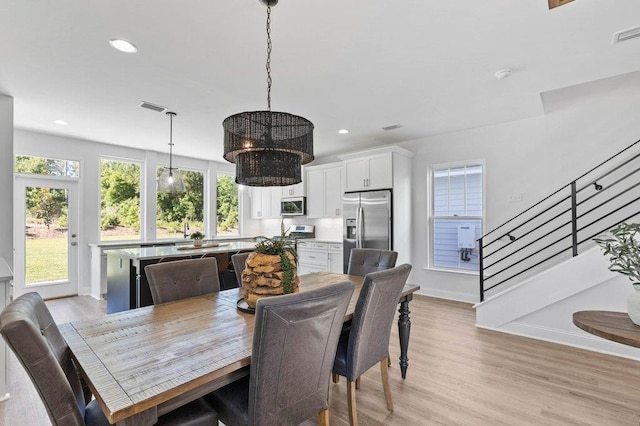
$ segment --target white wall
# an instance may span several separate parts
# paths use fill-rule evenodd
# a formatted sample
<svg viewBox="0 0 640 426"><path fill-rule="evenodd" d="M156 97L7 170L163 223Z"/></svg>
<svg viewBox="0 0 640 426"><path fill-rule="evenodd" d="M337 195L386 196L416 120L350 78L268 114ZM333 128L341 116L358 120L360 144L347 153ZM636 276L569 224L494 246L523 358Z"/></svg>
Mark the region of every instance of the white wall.
<svg viewBox="0 0 640 426"><path fill-rule="evenodd" d="M427 217L428 194L427 181L428 165L474 159L485 159L485 204L486 212L485 233L569 182L640 138L640 94L637 89L638 78L621 81L622 87L604 87L598 83L577 95L572 92L563 97L561 92L547 96L546 115L529 119L451 133L403 143L402 146L416 153L413 166L414 191L413 224L415 235L412 253L413 270L409 281L422 287L420 293L470 302L479 301L479 284L477 276L435 271L427 269L429 231ZM508 202L509 196L522 194L522 202Z"/></svg>
<svg viewBox="0 0 640 426"><path fill-rule="evenodd" d="M0 200L13 200L13 98L0 93ZM0 203L0 257L4 258L7 264L15 271L14 265L13 222L13 202Z"/></svg>
<svg viewBox="0 0 640 426"><path fill-rule="evenodd" d="M80 268L79 279L80 285L79 294L90 294L90 252L88 244L100 241L100 158L105 156L142 162L144 166L142 170L144 188L141 192L141 203L146 206L147 216L141 219L142 240L155 240L155 175L157 166L165 166L168 162L168 154L159 153L65 137L16 129L13 144L15 155L29 155L62 159L76 160L80 162L81 174L79 185L79 203L81 207L78 240L79 260ZM174 156L174 165L179 168L188 168L208 171L204 179L214 183L218 171L235 174L234 165L178 156ZM215 225L215 211L208 210L205 218L207 235L211 235ZM256 225L241 216L242 223L247 222L247 226L243 228L244 235L254 235ZM11 173L12 182L13 161L11 156L2 155L0 162L8 162L7 166L0 169ZM215 199L215 185L211 186L204 199ZM4 98L0 97L0 121L3 115ZM1 183L8 181L0 179L0 198L5 190ZM241 195L240 203L247 203L246 196ZM9 237L10 249L13 250L13 238ZM0 238L0 250L5 239ZM5 207L12 210L13 204ZM5 140L0 137L0 144ZM4 131L4 127L0 127L0 131ZM0 237L3 231L0 227ZM13 126L12 121L9 130Z"/></svg>

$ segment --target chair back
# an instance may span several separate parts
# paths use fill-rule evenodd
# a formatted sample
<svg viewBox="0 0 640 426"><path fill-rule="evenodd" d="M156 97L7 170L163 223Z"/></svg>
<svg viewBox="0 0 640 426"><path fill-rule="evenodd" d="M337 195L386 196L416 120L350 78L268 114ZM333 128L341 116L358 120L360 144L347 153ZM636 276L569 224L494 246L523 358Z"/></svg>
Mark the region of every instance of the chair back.
<svg viewBox="0 0 640 426"><path fill-rule="evenodd" d="M366 274L353 315L347 350L346 375L347 379L353 381L374 365L388 356L390 335L396 307L412 266L405 264L383 271Z"/></svg>
<svg viewBox="0 0 640 426"><path fill-rule="evenodd" d="M238 287L242 287L242 273L245 268L246 264L246 260L251 252L245 252L232 255L231 258L232 263L236 277L238 285Z"/></svg>
<svg viewBox="0 0 640 426"><path fill-rule="evenodd" d="M154 304L159 304L220 291L220 286L216 258L211 257L152 264L146 266L145 270Z"/></svg>
<svg viewBox="0 0 640 426"><path fill-rule="evenodd" d="M345 281L339 283L304 292L259 299L256 306L250 377L248 409L249 425L298 424L328 408L329 379L344 318L354 287L353 282Z"/></svg>
<svg viewBox="0 0 640 426"><path fill-rule="evenodd" d="M9 304L0 315L0 332L7 343L28 374L43 402L50 420L55 425L84 425L85 401L80 380L71 358L68 346L40 295L32 292L22 295Z"/></svg>
<svg viewBox="0 0 640 426"><path fill-rule="evenodd" d="M372 272L381 271L395 267L398 253L394 251L386 250L362 248L355 248L351 250L350 255L347 273L350 275L364 276Z"/></svg>

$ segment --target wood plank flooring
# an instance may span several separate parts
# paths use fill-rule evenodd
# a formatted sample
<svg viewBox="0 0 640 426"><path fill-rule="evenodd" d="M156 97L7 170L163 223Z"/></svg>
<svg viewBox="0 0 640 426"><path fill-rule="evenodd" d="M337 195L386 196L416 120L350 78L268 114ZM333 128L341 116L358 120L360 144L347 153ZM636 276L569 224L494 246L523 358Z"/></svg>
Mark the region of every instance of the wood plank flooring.
<svg viewBox="0 0 640 426"><path fill-rule="evenodd" d="M379 369L375 367L363 376L357 394L358 416L362 425L640 425L640 362L549 343L475 328L475 313L470 305L416 295L411 305L412 330L409 352L410 364L406 381L399 377L397 331L394 325L390 353L393 361L389 372L395 410L392 414L386 410ZM11 399L0 405L0 425L50 425L38 395L16 359L10 355ZM46 302L58 323L104 315L106 305L89 297L77 297ZM348 425L346 385L344 379L337 384L330 383L331 397L330 417L332 425Z"/></svg>

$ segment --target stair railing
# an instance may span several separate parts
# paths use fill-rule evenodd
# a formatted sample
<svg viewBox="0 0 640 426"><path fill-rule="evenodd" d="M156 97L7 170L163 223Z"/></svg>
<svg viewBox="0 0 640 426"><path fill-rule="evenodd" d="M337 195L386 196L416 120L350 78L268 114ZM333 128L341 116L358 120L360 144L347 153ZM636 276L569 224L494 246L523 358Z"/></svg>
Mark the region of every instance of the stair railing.
<svg viewBox="0 0 640 426"><path fill-rule="evenodd" d="M601 163L501 225L483 235L479 240L480 301L484 300L488 293L493 294L533 274L540 272L543 267L579 254L579 250L596 236L605 232L617 224L640 215L640 140Z"/></svg>

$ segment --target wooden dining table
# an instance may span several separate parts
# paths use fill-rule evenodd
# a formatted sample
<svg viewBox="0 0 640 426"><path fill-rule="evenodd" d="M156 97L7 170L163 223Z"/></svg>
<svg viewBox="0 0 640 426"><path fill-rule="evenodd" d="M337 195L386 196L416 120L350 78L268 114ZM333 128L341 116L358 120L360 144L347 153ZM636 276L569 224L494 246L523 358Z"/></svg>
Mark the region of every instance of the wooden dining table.
<svg viewBox="0 0 640 426"><path fill-rule="evenodd" d="M168 303L120 312L95 319L62 324L60 329L69 346L72 356L81 375L88 385L110 423L120 425L154 425L158 417L186 403L247 375L251 359L254 322L254 315L238 309L239 289L233 289ZM300 292L346 280L354 281L355 289L344 320L351 320L364 277L321 272L300 276ZM408 362L407 354L410 328L409 303L419 286L406 284L399 301L399 328L402 377L406 377Z"/></svg>

